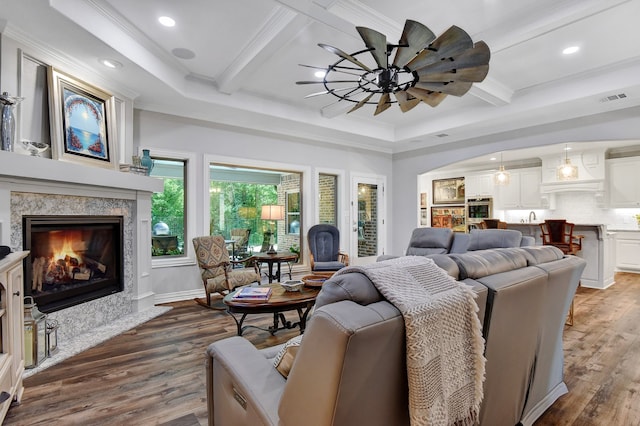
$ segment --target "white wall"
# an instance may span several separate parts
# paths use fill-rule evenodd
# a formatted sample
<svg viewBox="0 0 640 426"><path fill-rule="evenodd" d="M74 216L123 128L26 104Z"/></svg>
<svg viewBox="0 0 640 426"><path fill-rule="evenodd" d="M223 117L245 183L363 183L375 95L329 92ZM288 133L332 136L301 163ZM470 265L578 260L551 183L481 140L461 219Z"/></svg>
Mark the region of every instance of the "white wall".
<svg viewBox="0 0 640 426"><path fill-rule="evenodd" d="M303 225L304 233L315 222L317 202L311 191L318 172L329 170L344 174L343 182L339 182L341 212L339 216L341 223L341 246L348 248L350 234L347 220L349 212L349 184L353 175L376 175L385 177L391 184L391 155L295 140L287 140L267 135L258 135L245 132L240 129L220 128L212 123L136 109L134 113L134 145L150 148L152 156L154 148L196 154L196 191L196 235L208 235L208 222L205 218L208 204L204 199L208 182L205 172L205 158L214 161L218 158L225 163L234 158L241 164L265 167L286 168L289 164L291 168L309 171L303 178L307 180L308 192L313 196L306 196L303 192L304 208ZM154 267L152 274L156 303L170 300L187 299L204 293L197 266L193 262L187 265L164 267ZM194 236L187 236L187 249L191 248L190 239ZM387 216L387 224L392 221Z"/></svg>

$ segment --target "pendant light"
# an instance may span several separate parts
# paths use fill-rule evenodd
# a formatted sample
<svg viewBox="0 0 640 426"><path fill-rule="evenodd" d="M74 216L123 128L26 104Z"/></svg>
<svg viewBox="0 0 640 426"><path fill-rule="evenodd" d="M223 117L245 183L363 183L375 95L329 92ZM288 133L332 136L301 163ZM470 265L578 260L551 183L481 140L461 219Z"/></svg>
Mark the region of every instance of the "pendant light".
<svg viewBox="0 0 640 426"><path fill-rule="evenodd" d="M572 165L568 156L568 151L569 149L567 145L565 145L565 156L564 163L557 167L557 181L565 181L576 180L578 177L578 168L576 165Z"/></svg>
<svg viewBox="0 0 640 426"><path fill-rule="evenodd" d="M502 159L502 152L500 155L500 164L499 169L494 175L494 184L498 186L505 186L509 184L510 182L510 174L509 172L505 170Z"/></svg>

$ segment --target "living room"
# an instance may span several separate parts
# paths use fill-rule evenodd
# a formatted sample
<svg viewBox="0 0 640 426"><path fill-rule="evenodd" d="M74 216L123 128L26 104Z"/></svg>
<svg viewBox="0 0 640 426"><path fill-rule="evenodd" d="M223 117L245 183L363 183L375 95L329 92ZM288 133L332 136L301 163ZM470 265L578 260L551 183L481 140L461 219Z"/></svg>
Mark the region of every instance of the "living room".
<svg viewBox="0 0 640 426"><path fill-rule="evenodd" d="M258 44L253 32L243 38L244 45L207 40L211 52L214 44L223 45L207 66L217 67L210 74L224 76L215 84L201 72L189 70L190 63L157 46L179 39L175 33L154 38L132 30L142 11L125 19L126 1L77 2L56 0L48 2L2 0L0 90L26 98L17 111L20 139L43 141L48 131L34 116L48 117L48 103L43 93L38 105L25 86L25 70L51 66L76 79L112 93L119 103L115 106L118 124L114 164L128 164L146 148L157 158L176 158L188 161L187 237L206 235L210 232L208 167L212 162L248 168L289 170L303 174L302 235L317 219L320 202L313 196L320 173L338 175L338 224L350 252L357 243L357 231L354 235L353 184L358 181L380 182L385 188L379 253L403 253L412 230L418 225L419 176L455 162L501 151L574 142L605 141L611 142L640 140L638 120L638 52L619 52L615 58L579 64L537 79L518 69L522 80L509 95L500 96L499 86L485 87L509 71L500 68L511 48L521 55L528 40L550 51L554 44L543 36L551 27L558 31L575 23L575 34L582 34L581 22L616 22L637 10L637 2L591 2L587 5L565 4L554 14L540 12L529 20L524 16L541 7L532 2L515 11L502 4L506 11L500 26L493 22L474 28L471 12L456 20L455 10L448 10L447 26L455 24L469 30L474 40L484 36L494 52L496 75L483 86L483 92L445 100L437 109L422 105L405 115L392 109L372 118L373 109L330 118L317 112L331 100L303 98L315 89L296 86L295 81L309 78L297 63L315 65L335 62L336 58L315 45L327 41L354 52L362 47L353 26L371 20L378 15L357 1L305 2L307 9L288 0L256 6L250 24L244 22L237 27L263 28L262 37L268 32L264 17L282 26L267 46ZM17 154L1 153L3 189L17 180L13 170L25 181L52 179L67 192L89 198L99 186L105 195L125 191L127 175L111 170L51 159L14 158ZM203 296L202 286L193 252L180 259L140 259L148 242L131 255L136 258L137 289L134 298L141 307ZM282 73L271 61L268 66L261 60L277 57L288 40L293 40L300 55L285 64L296 72ZM11 236L11 202L3 196L1 244L17 247ZM202 15L216 17L216 25L231 31L223 21L231 19L238 6L229 1L227 16L210 11ZM306 26L308 17L323 25L301 46L304 37L292 37ZM151 193L157 188L143 177L131 177L133 190ZM100 57L114 58L123 66L110 71L97 62ZM629 94L618 103L593 101L615 92ZM342 40L333 38L330 24L350 33ZM244 47L256 49L250 60L237 54ZM404 16L396 18L400 26L405 18L413 17L435 27L425 16ZM148 200L139 200L130 194L121 198L136 200L140 208L148 208ZM635 36L629 26L617 24L630 40ZM528 22L532 35L513 27ZM495 101L474 109L484 96ZM266 71L262 81L253 80L261 67ZM297 270L308 268L307 252ZM277 82L279 94L264 89ZM596 39L603 36L585 32L585 37ZM69 187L87 182L90 188ZM290 96L299 98L295 104L287 101ZM508 17L516 23L508 26Z"/></svg>

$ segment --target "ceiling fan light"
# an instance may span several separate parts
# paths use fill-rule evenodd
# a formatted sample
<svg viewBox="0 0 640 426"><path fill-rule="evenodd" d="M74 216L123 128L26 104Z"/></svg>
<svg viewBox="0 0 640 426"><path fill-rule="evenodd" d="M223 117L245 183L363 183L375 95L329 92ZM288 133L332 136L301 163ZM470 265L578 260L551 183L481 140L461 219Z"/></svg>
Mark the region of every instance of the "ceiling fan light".
<svg viewBox="0 0 640 426"><path fill-rule="evenodd" d="M326 76L316 75L320 80L312 81L299 81L295 84L324 84L326 91L322 94L329 94L336 97L341 101L354 104L348 112L356 110L368 103L377 105L374 115L377 115L389 108L391 104L398 102L401 112L408 112L422 101L432 107L437 106L447 95L462 96L468 92L474 82L484 81L489 69L490 49L483 41L474 42L468 34L459 27L453 26L437 38L427 27L415 21L407 20L399 44L389 44L385 35L377 31L364 27L355 27L365 44L366 49L350 54L338 48L322 43L317 43L320 47L336 55L340 59L326 67ZM367 65L361 59L360 54L372 55L377 67ZM358 85L347 91L341 91L343 83L353 83ZM372 101L361 102L361 98L375 95ZM389 58L395 50L393 65L389 65ZM393 99L388 99L391 92L395 95L401 94ZM304 67L321 68L300 64Z"/></svg>

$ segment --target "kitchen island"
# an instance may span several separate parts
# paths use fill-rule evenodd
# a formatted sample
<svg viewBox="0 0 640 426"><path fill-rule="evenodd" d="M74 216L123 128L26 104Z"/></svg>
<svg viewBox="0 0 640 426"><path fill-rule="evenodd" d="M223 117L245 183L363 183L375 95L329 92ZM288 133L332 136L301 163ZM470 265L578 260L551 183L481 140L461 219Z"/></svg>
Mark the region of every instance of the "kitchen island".
<svg viewBox="0 0 640 426"><path fill-rule="evenodd" d="M615 241L616 253L616 270L623 272L640 273L640 229L619 228L610 230L616 233Z"/></svg>
<svg viewBox="0 0 640 426"><path fill-rule="evenodd" d="M587 261L587 265L583 273L581 280L581 286L592 288L604 289L614 284L615 257L615 245L614 241L615 233L607 230L607 226L603 224L574 224L573 235L583 235L582 246L582 250L576 255ZM507 229L514 229L520 231L523 235L534 236L537 245L542 245L541 231L539 223L528 223L507 223Z"/></svg>

